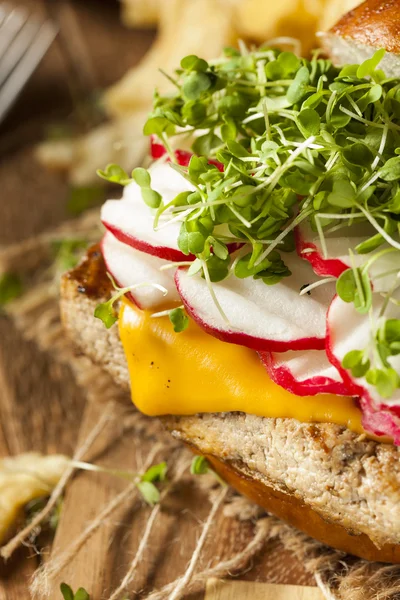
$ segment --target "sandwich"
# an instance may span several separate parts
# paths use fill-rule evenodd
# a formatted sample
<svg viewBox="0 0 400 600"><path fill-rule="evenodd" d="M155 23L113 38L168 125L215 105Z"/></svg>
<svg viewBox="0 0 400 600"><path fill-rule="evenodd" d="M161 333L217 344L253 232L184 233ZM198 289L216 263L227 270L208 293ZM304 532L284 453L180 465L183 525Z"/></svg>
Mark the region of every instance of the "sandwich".
<svg viewBox="0 0 400 600"><path fill-rule="evenodd" d="M323 49L315 51L310 59L301 58L290 50L291 39L284 38L285 47L228 48L222 57L208 62L191 54L170 77L172 93L154 96L154 108L143 128L150 139L150 168L136 168L130 175L117 165L109 165L98 175L125 188L121 199L107 201L101 209L105 237L90 249L79 266L63 276L61 287L61 310L65 329L78 349L110 373L117 385L130 390L134 404L144 414L160 418L172 435L203 456L225 481L271 512L328 545L369 560L400 563L400 73L398 69L400 1L366 1L320 38Z"/></svg>

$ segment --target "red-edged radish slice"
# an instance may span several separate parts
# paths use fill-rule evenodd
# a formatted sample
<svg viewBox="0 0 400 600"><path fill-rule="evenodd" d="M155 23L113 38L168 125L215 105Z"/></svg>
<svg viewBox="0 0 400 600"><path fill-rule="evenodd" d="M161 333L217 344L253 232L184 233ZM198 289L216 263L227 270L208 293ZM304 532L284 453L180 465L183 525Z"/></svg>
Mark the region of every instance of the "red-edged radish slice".
<svg viewBox="0 0 400 600"><path fill-rule="evenodd" d="M134 181L125 188L123 198L119 200L108 200L101 208L101 219L104 225L119 241L145 253L174 262L195 260L193 255L186 255L181 252L177 242L181 225L181 220L166 224L172 217L171 213L166 212L160 220L158 230L154 231L154 213L143 201L140 188ZM166 204L183 191L194 191L194 187L189 182L166 163L152 165L149 170L151 174L153 189L160 193ZM215 232L231 236L228 225L217 225ZM235 242L227 244L228 252L234 252L242 245Z"/></svg>
<svg viewBox="0 0 400 600"><path fill-rule="evenodd" d="M306 259L311 265L316 274L323 276L328 276L339 277L341 273L351 266L349 255L349 249L354 250L355 246L376 233L368 224L362 224L354 226L350 228L342 228L331 234L325 234L325 238L327 251L327 255L325 258L318 234L313 231L309 223L303 222L295 230L296 250L300 257ZM362 264L368 259L368 255L355 255L355 266Z"/></svg>
<svg viewBox="0 0 400 600"><path fill-rule="evenodd" d="M180 251L177 242L181 225L179 220L163 227L166 221L160 220L160 229L154 232L154 213L143 201L140 188L134 181L125 188L123 198L119 200L108 200L103 206L101 212L101 219L105 227L120 241L141 251L166 260L175 261L191 260L195 257L188 257ZM152 182L152 188L161 194L164 203L168 203L180 193L186 191L194 191L195 187L166 163L155 165L149 169ZM172 219L170 215L164 218Z"/></svg>
<svg viewBox="0 0 400 600"><path fill-rule="evenodd" d="M164 156L167 152L165 146L160 142L152 135L150 150L152 159L158 159ZM175 149L175 155L176 159L179 165L184 166L188 166L193 153L187 150L183 149ZM218 161L214 159L209 159L208 162L213 165L217 167L221 172L224 170L224 165ZM167 160L170 161L169 157Z"/></svg>
<svg viewBox="0 0 400 600"><path fill-rule="evenodd" d="M332 302L328 312L327 323L327 354L330 361L339 371L343 379L348 386L352 393L361 396L360 406L365 413L363 424L366 429L378 435L388 435L399 441L395 442L400 444L400 389L396 391L390 399L383 399L379 394L376 387L368 383L365 378L354 378L349 370L344 369L342 365L343 358L350 350L364 350L370 341L371 329L370 316L361 314L356 311L352 303L346 303L337 296ZM398 307L390 302L385 310L385 318L396 318L398 314ZM372 319L377 319L383 304L384 298L375 298ZM398 371L400 367L397 361L393 361L393 368Z"/></svg>
<svg viewBox="0 0 400 600"><path fill-rule="evenodd" d="M339 277L343 271L347 270L351 265L349 249L353 250L360 243L376 233L368 223L362 223L348 228L340 229L335 233L326 235L326 242L328 257L324 257L319 238L308 223L302 223L295 230L296 248L298 255L309 262L317 275ZM372 265L369 272L375 292L387 292L393 284L393 270L398 267L400 253L392 252L383 255ZM366 254L354 254L354 266L363 266L375 254L388 249L389 245L385 243L373 252ZM388 271L388 277L381 276Z"/></svg>
<svg viewBox="0 0 400 600"><path fill-rule="evenodd" d="M168 269L160 272L160 267L168 263L168 261L143 253L120 242L108 231L104 236L100 245L107 269L119 287L127 287L145 282L159 285L166 289L168 294L164 297L161 291L151 286L138 288L128 294L140 309L155 309L166 305L175 306L180 300L174 281L174 269Z"/></svg>
<svg viewBox="0 0 400 600"><path fill-rule="evenodd" d="M395 445L400 446L400 419L397 415L393 413L393 409L386 408L375 409L369 399L364 397L360 399L360 406L362 410L362 425L365 430L377 436L387 436L393 439Z"/></svg>
<svg viewBox="0 0 400 600"><path fill-rule="evenodd" d="M198 275L190 276L185 269L179 269L176 273L176 281L179 293L188 312L204 330L222 340L241 345L260 351L265 350L281 352L289 350L323 349L325 345L325 330L326 312L334 293L334 285L329 283L312 290L310 295L299 296L302 286L319 280L307 263L301 260L294 254L285 254L283 258L293 274L275 285L268 286L263 281L251 278L239 279L233 276L221 282L212 284L213 291L229 323L224 320L211 295L205 280Z"/></svg>
<svg viewBox="0 0 400 600"><path fill-rule="evenodd" d="M328 393L346 396L350 394L348 388L344 383L338 371L329 361L324 350L306 350L308 351L298 352L290 351L281 353L269 352L260 352L260 357L268 372L272 380L285 389L299 396L307 396L319 394Z"/></svg>

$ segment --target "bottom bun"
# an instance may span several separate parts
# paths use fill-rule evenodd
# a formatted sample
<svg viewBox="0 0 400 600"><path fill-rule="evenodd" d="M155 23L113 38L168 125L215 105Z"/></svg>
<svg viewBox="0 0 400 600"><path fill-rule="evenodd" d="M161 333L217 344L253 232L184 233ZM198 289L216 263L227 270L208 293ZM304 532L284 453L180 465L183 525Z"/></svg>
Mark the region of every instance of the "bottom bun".
<svg viewBox="0 0 400 600"><path fill-rule="evenodd" d="M386 544L378 549L366 534L355 535L348 532L344 527L337 524L327 522L312 509L299 500L292 494L287 494L282 492L244 475L234 467L211 455L205 456L213 468L225 481L239 492L274 515L321 542L344 552L356 555L367 560L392 563L400 563L400 545Z"/></svg>
<svg viewBox="0 0 400 600"><path fill-rule="evenodd" d="M397 449L392 446L359 437L345 429L328 424L312 424L300 423L292 419L267 419L239 413L227 413L176 417L162 417L163 423L173 436L187 444L193 451L206 457L223 479L238 491L273 514L319 541L339 550L373 561L400 563L398 500L399 486L395 478L398 466Z"/></svg>

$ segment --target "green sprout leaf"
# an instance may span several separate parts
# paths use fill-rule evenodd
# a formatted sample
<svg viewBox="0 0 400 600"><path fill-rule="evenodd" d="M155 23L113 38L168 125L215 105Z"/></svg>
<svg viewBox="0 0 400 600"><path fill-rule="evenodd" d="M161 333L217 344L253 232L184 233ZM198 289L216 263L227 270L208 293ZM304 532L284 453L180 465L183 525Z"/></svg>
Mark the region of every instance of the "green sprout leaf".
<svg viewBox="0 0 400 600"><path fill-rule="evenodd" d="M210 132L202 136L199 136L195 141L192 146L193 151L198 155L209 156L212 154L213 149L223 144L222 139L219 137L211 130Z"/></svg>
<svg viewBox="0 0 400 600"><path fill-rule="evenodd" d="M152 506L159 503L160 499L160 493L156 486L152 482L148 481L142 481L137 483L137 487L139 491L146 503Z"/></svg>
<svg viewBox="0 0 400 600"><path fill-rule="evenodd" d="M352 350L347 353L344 358L342 362L342 366L346 369L351 370L353 377L359 378L365 376L368 371L370 367L370 362L368 358L363 351L357 350Z"/></svg>
<svg viewBox="0 0 400 600"><path fill-rule="evenodd" d="M83 588L79 588L77 592L75 593L74 600L90 600L90 597L86 590Z"/></svg>
<svg viewBox="0 0 400 600"><path fill-rule="evenodd" d="M190 471L193 475L200 475L204 474L209 473L210 469L210 466L207 460L204 456L195 456L192 460Z"/></svg>
<svg viewBox="0 0 400 600"><path fill-rule="evenodd" d="M178 242L179 249L186 255L193 254L199 254L203 252L208 233L199 221L183 222L181 227Z"/></svg>
<svg viewBox="0 0 400 600"><path fill-rule="evenodd" d="M360 80L368 76L372 76L378 65L381 61L386 53L385 49L381 48L382 49L377 50L371 58L366 60L358 67L356 75Z"/></svg>
<svg viewBox="0 0 400 600"><path fill-rule="evenodd" d="M90 597L87 591L83 588L82 587L78 589L76 593L74 594L71 588L68 584L64 583L60 584L60 589L64 600L90 600Z"/></svg>
<svg viewBox="0 0 400 600"><path fill-rule="evenodd" d="M107 274L116 292L109 300L103 303L99 303L96 307L94 313L95 318L100 319L106 327L108 329L114 325L118 319L114 309L114 304L127 293L142 287L153 287L161 292L164 296L168 293L167 289L157 283L149 282L144 282L123 288L119 288L115 283L111 275L108 272Z"/></svg>
<svg viewBox="0 0 400 600"><path fill-rule="evenodd" d="M288 89L286 97L287 101L292 105L298 103L305 95L310 78L310 74L306 66L302 66L297 72L295 77L293 81Z"/></svg>
<svg viewBox="0 0 400 600"><path fill-rule="evenodd" d="M366 380L371 384L377 387L378 392L382 398L390 398L393 394L395 390L399 387L400 380L399 376L395 370L390 368L384 370L382 369L372 369L367 372L366 376Z"/></svg>
<svg viewBox="0 0 400 600"><path fill-rule="evenodd" d="M162 203L162 198L160 194L152 189L151 188L151 177L149 172L145 168L138 167L133 170L132 175L132 179L138 184L141 189L142 197L147 206L153 209L159 208Z"/></svg>
<svg viewBox="0 0 400 600"><path fill-rule="evenodd" d="M166 462L162 462L158 464L152 466L141 476L141 481L145 481L153 483L156 482L165 482L168 468Z"/></svg>
<svg viewBox="0 0 400 600"><path fill-rule="evenodd" d="M108 182L113 183L119 184L124 186L128 184L131 180L126 172L123 168L116 164L108 164L104 170L98 169L97 171L97 175Z"/></svg>
<svg viewBox="0 0 400 600"><path fill-rule="evenodd" d="M60 588L64 600L74 600L74 594L71 588L68 584L64 583L61 583Z"/></svg>
<svg viewBox="0 0 400 600"><path fill-rule="evenodd" d="M388 159L384 165L380 170L380 177L384 180L388 182L398 181L400 178L400 157L393 157Z"/></svg>
<svg viewBox="0 0 400 600"><path fill-rule="evenodd" d="M332 192L328 195L327 199L330 205L342 208L351 208L355 203L355 198L356 194L354 188L349 180L343 179L339 179L334 181L333 188Z"/></svg>
<svg viewBox="0 0 400 600"><path fill-rule="evenodd" d="M195 456L192 460L190 470L191 474L196 475L202 475L209 474L213 475L220 485L226 486L225 482L211 467L207 459L203 456Z"/></svg>
<svg viewBox="0 0 400 600"><path fill-rule="evenodd" d="M349 303L354 302L355 295L357 290L356 280L352 269L347 269L340 275L336 283L336 291L338 295L344 302Z"/></svg>
<svg viewBox="0 0 400 600"><path fill-rule="evenodd" d="M160 502L160 492L155 485L156 482L165 482L168 468L166 462L162 462L152 466L141 476L140 481L136 484L139 491L146 503L152 506Z"/></svg>
<svg viewBox="0 0 400 600"><path fill-rule="evenodd" d="M212 83L210 77L206 73L202 72L191 72L185 79L182 86L182 91L185 97L189 100L198 100L202 96L203 92L205 92L211 87Z"/></svg>
<svg viewBox="0 0 400 600"><path fill-rule="evenodd" d="M199 72L207 71L208 67L208 63L204 60L200 58L195 55L189 55L182 59L180 64L181 64L182 69L189 71L201 71Z"/></svg>
<svg viewBox="0 0 400 600"><path fill-rule="evenodd" d="M151 186L151 178L149 173L146 169L139 167L135 169L134 169L132 173L132 177L135 182L141 187L148 188Z"/></svg>
<svg viewBox="0 0 400 600"><path fill-rule="evenodd" d="M297 123L299 128L303 135L306 139L313 135L317 135L320 130L321 118L317 111L312 108L306 108L300 112L297 118Z"/></svg>
<svg viewBox="0 0 400 600"><path fill-rule="evenodd" d="M97 318L101 320L107 329L111 328L111 327L117 322L118 318L114 310L113 305L110 301L103 303L99 303L96 307L94 313L95 318Z"/></svg>
<svg viewBox="0 0 400 600"><path fill-rule="evenodd" d="M189 325L189 319L185 312L182 308L177 308L172 310L169 314L169 318L173 326L175 332L180 333L187 329Z"/></svg>
<svg viewBox="0 0 400 600"><path fill-rule="evenodd" d="M175 131L175 124L172 124L166 117L157 116L153 117L150 117L145 124L143 131L144 135L156 135L162 139L164 133L168 135L172 135Z"/></svg>

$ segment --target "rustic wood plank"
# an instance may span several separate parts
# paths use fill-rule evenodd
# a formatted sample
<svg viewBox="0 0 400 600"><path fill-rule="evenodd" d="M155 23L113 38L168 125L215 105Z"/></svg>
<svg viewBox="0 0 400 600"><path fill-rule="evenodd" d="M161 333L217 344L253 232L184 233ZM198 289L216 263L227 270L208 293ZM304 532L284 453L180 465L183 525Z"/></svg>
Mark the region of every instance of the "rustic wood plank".
<svg viewBox="0 0 400 600"><path fill-rule="evenodd" d="M205 600L236 600L239 598L242 600L323 600L323 595L317 588L291 585L281 585L223 581L214 579L208 581Z"/></svg>
<svg viewBox="0 0 400 600"><path fill-rule="evenodd" d="M110 517L54 581L53 595L64 579L74 587L85 586L94 599L103 597L117 586L125 573L137 549L150 509L142 506L139 511L135 498ZM195 527L197 518L204 518L207 511L205 495L194 495L189 485L182 496L182 488L170 497L164 511L158 520L149 548L135 577L135 591L164 585L180 574L184 568L196 539ZM102 465L139 472L147 457L163 434L160 426L131 410L130 415L123 405L114 405L114 421L92 450L97 462ZM52 555L54 559L60 556L79 535L100 510L126 486L126 482L109 475L88 473L80 473L69 486L60 525L58 529ZM102 406L88 404L80 435L81 444L104 410ZM154 461L158 462L169 458L161 453ZM201 505L200 514L195 517L193 512ZM187 461L189 465L189 453L182 449L178 453L187 453ZM133 421L132 429L126 424ZM121 435L121 429L125 431L125 435ZM138 431L143 431L139 438Z"/></svg>

